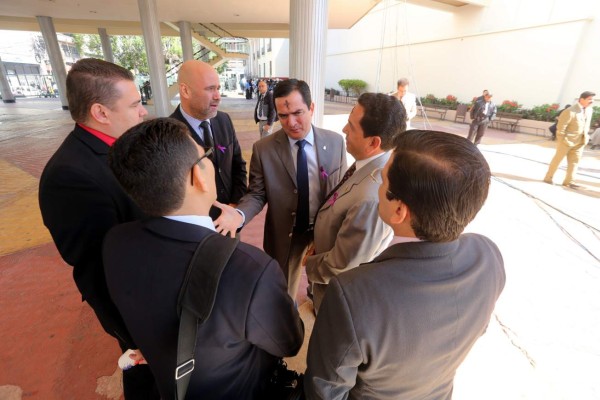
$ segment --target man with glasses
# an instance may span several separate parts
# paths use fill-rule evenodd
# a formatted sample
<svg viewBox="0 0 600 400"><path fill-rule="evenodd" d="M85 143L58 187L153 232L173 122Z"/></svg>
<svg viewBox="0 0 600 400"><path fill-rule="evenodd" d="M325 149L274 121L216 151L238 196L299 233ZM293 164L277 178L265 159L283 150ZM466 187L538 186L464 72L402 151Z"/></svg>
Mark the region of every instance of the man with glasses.
<svg viewBox="0 0 600 400"><path fill-rule="evenodd" d="M278 261L287 279L289 295L295 300L301 275L302 260L313 240L313 226L316 213L326 196L342 178L347 168L345 147L342 136L334 132L314 127L311 123L314 108L308 83L300 80L292 79L279 82L274 91L275 103L282 129L254 143L250 167L249 191L240 202L238 208L245 216L246 223L259 213L268 202L268 208L265 221L263 249ZM234 210L230 210L216 221L217 230L224 234L233 234L242 224L243 216Z"/></svg>
<svg viewBox="0 0 600 400"><path fill-rule="evenodd" d="M209 235L213 236L212 247L227 239L216 233L208 212L216 198L215 170L209 158L211 149L206 152L192 141L185 125L169 118L158 118L139 125L126 132L115 144L109 155L109 165L119 182L149 218L115 227L107 235L104 246L104 255L107 285L114 301L154 375L163 399L172 399L175 391L179 321L177 310L177 299L191 259L198 245ZM285 279L275 260L251 245L239 242L218 280L218 288L210 317L199 327L196 335L195 362L186 399L263 399L265 386L280 357L295 356L303 342L303 325L292 301L287 294ZM200 286L190 286L191 291Z"/></svg>
<svg viewBox="0 0 600 400"><path fill-rule="evenodd" d="M314 246L307 257L306 266L309 288L312 292L315 312L318 310L329 282L332 277L371 260L385 249L392 238L392 229L379 218L377 210L378 199L377 191L381 178L380 172L389 158L395 136L404 132L406 124L406 111L395 97L383 94L365 93L360 96L357 104L353 109L343 130L346 136L346 148L356 161L348 170L339 185L329 195L319 210L315 223L314 234Z"/></svg>
<svg viewBox="0 0 600 400"><path fill-rule="evenodd" d="M242 157L241 149L230 116L226 113L217 110L221 100L219 77L215 69L210 65L198 60L190 60L183 63L178 74L179 93L181 103L170 117L185 123L194 141L206 149L213 148L213 153L210 158L215 168L215 180L217 188L217 201L221 203L235 206L246 192L247 188L247 180L246 163ZM212 207L210 214L214 220L220 213L218 207Z"/></svg>
<svg viewBox="0 0 600 400"><path fill-rule="evenodd" d="M75 127L46 165L40 179L39 202L42 217L63 259L73 267L73 277L82 297L92 308L105 331L117 339L122 350L137 348L110 297L106 286L101 251L102 242L107 231L114 225L143 218L143 214L121 187L107 165L107 154L114 141L128 129L142 121L147 112L142 105L140 96L130 71L109 62L90 58L80 60L73 65L67 76L67 94L71 116L76 123ZM159 398L152 376L147 366L142 365L123 372L123 386L125 399L148 399Z"/></svg>
<svg viewBox="0 0 600 400"><path fill-rule="evenodd" d="M486 330L496 302L505 284L505 274L501 252L489 238L473 233L462 234L465 227L474 219L488 195L491 173L487 163L474 144L459 136L443 132L411 130L397 136L393 153L384 167L379 192L379 216L394 231L395 243L370 262L331 279L310 339L305 382L307 399L451 399L455 373L476 341Z"/></svg>

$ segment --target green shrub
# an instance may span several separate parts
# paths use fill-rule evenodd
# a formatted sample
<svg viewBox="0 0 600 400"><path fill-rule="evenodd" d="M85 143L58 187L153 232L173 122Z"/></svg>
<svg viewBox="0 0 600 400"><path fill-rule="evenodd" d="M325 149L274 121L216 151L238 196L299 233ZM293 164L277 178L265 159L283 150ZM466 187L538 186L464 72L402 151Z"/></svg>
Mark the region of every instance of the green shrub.
<svg viewBox="0 0 600 400"><path fill-rule="evenodd" d="M351 93L357 97L361 95L365 90L367 86L367 82L359 79L341 79L338 83L346 93L346 96L350 96Z"/></svg>

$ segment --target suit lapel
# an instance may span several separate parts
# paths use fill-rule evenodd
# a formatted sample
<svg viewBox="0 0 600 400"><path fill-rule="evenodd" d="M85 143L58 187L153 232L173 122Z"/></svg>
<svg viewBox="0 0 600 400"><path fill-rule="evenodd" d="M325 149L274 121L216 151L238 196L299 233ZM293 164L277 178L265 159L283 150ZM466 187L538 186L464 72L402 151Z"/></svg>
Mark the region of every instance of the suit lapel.
<svg viewBox="0 0 600 400"><path fill-rule="evenodd" d="M276 145L276 149L277 154L294 184L297 188L296 175L296 169L294 165L290 150L289 140L283 129L275 133L276 136L275 141Z"/></svg>
<svg viewBox="0 0 600 400"><path fill-rule="evenodd" d="M218 164L221 157L222 152L220 151L219 146L224 146L225 144L223 138L223 131L222 124L219 122L218 114L214 118L210 119L210 125L213 136L214 147L214 158L217 164Z"/></svg>
<svg viewBox="0 0 600 400"><path fill-rule="evenodd" d="M322 134L320 129L313 126L314 137L317 156L317 163L319 168L320 180L319 178L320 186L320 202L324 201L324 196L328 195L328 179L323 177L326 175L330 175L334 169L334 159L338 155L333 155L332 151L334 150L334 144L323 135Z"/></svg>
<svg viewBox="0 0 600 400"><path fill-rule="evenodd" d="M172 117L184 123L188 128L189 132L191 136L197 144L203 147L206 147L204 143L196 132L196 131L188 122L183 116L180 110L181 105L178 105L176 109L172 115Z"/></svg>

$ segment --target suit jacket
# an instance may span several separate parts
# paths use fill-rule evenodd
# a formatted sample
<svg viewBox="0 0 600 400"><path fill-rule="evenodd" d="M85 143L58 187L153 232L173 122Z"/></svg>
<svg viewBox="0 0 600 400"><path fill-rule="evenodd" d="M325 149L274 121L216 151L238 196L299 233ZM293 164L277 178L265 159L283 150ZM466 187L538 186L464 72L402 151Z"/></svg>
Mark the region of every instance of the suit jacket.
<svg viewBox="0 0 600 400"><path fill-rule="evenodd" d="M298 199L296 177L296 168L294 164L287 135L282 129L254 143L250 167L250 180L248 193L241 199L238 208L245 213L246 223L261 211L267 202L268 208L265 221L263 247L266 252L278 261L279 265L285 265L290 247ZM343 137L335 132L313 127L318 164L322 172L320 180L319 200L322 202L327 193L336 186L343 176L347 168L345 146Z"/></svg>
<svg viewBox="0 0 600 400"><path fill-rule="evenodd" d="M214 153L214 157L211 158L215 167L215 176L217 192L217 200L222 203L226 204L233 203L238 203L241 198L247 191L247 178L246 163L243 158L240 146L231 119L227 113L218 111L215 118L210 119L211 128L215 146ZM182 114L179 105L170 117L178 120L186 124L193 139L201 146L206 147L204 143L189 124ZM217 209L211 211L211 217L215 217L213 214Z"/></svg>
<svg viewBox="0 0 600 400"><path fill-rule="evenodd" d="M485 108L486 102L483 98L483 100L477 100L472 108L470 112L470 116L472 120L476 120L481 121L486 120L491 121L496 117L497 109L494 103L490 101L488 108L487 113L485 113Z"/></svg>
<svg viewBox="0 0 600 400"><path fill-rule="evenodd" d="M118 224L142 218L142 213L121 187L108 166L107 157L109 146L77 125L46 165L40 179L39 192L39 204L44 224L49 230L61 256L69 265L73 266L73 277L82 296L94 309L104 328L108 333L127 343L130 348L136 348L129 336L118 312L109 296L105 281L102 259L102 242L108 230Z"/></svg>
<svg viewBox="0 0 600 400"><path fill-rule="evenodd" d="M258 399L278 358L296 355L303 341L303 326L293 302L287 293L286 281L276 262L258 249L245 243L239 243L221 276L213 309L209 319L198 329L195 353L195 364L186 398L217 399ZM175 390L175 374L179 318L177 312L177 298L189 263L198 244L206 235L218 234L204 227L163 218L154 218L121 225L110 231L106 238L104 249L107 282L111 295L156 378L162 399L173 399Z"/></svg>
<svg viewBox="0 0 600 400"><path fill-rule="evenodd" d="M275 120L276 116L276 112L274 103L273 94L271 91L267 91L262 99L263 105L263 115L266 115L267 119L267 124L271 126ZM254 111L254 119L257 124L259 122L258 113L258 107L261 100L261 94L258 94L258 99Z"/></svg>
<svg viewBox="0 0 600 400"><path fill-rule="evenodd" d="M333 278L330 282L310 339L305 384L308 399L398 399L451 400L455 372L477 339L485 332L496 301L504 287L505 275L501 254L495 244L486 237L475 234L463 234L455 241L443 243L421 242L402 243L391 246L373 261Z"/></svg>
<svg viewBox="0 0 600 400"><path fill-rule="evenodd" d="M379 184L372 179L370 175L375 169L384 167L390 156L388 151L365 165L353 174L338 190L338 196L335 201L329 200L322 206L318 213L314 229L314 241L315 255L307 257L306 270L309 281L313 284L313 297L314 307L318 310L324 295L327 285L332 277L370 261L387 247L393 236L393 230L378 217L378 192Z"/></svg>
<svg viewBox="0 0 600 400"><path fill-rule="evenodd" d="M589 140L589 132L591 124L593 110L591 106L590 106L585 109L578 103L576 103L565 110L563 110L559 116L556 127L557 139L564 142L571 147L582 144L580 143L587 144Z"/></svg>

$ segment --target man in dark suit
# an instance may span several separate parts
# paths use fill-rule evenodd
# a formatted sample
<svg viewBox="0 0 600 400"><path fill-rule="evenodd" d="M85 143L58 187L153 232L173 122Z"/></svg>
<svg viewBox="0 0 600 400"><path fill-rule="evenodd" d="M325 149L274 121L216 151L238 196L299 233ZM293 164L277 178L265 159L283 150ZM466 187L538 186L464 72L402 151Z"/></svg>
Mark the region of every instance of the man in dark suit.
<svg viewBox="0 0 600 400"><path fill-rule="evenodd" d="M193 139L202 147L214 149L211 159L215 168L216 174L217 199L219 203L235 205L247 191L247 180L246 163L242 157L241 149L230 116L226 113L217 110L221 99L219 76L213 67L201 61L195 60L190 60L183 63L179 71L178 80L181 103L170 117L174 118L186 124ZM212 207L210 214L214 220L220 213L218 207Z"/></svg>
<svg viewBox="0 0 600 400"><path fill-rule="evenodd" d="M313 227L315 215L328 194L342 178L347 168L344 140L340 134L315 127L311 123L314 107L307 82L293 79L280 82L273 91L277 112L283 129L254 143L250 167L249 191L241 200L237 210L244 214L246 224L269 203L265 222L263 249L279 262L288 281L288 292L294 300L299 286L303 258L313 240ZM216 223L217 230L223 234L232 233L243 224L244 217L230 208Z"/></svg>
<svg viewBox="0 0 600 400"><path fill-rule="evenodd" d="M470 111L471 122L467 139L477 145L479 144L485 132L488 125L495 117L497 110L495 105L491 100L493 95L484 91L483 98L482 100L477 100Z"/></svg>
<svg viewBox="0 0 600 400"><path fill-rule="evenodd" d="M276 118L276 112L272 92L269 91L266 82L263 80L258 82L258 89L259 93L254 112L254 121L259 124L259 133L261 138L270 135L272 132L274 122Z"/></svg>
<svg viewBox="0 0 600 400"><path fill-rule="evenodd" d="M484 158L474 145L462 137L442 132L413 130L398 135L394 152L379 176L379 215L394 231L395 243L372 261L331 279L318 315L309 344L305 385L307 399L450 399L452 395L454 374L476 341L485 331L496 302L506 282L502 257L496 245L486 237L476 234L461 234L465 227L476 215L487 197L490 181L490 170Z"/></svg>
<svg viewBox="0 0 600 400"><path fill-rule="evenodd" d="M115 140L129 128L141 122L147 113L143 107L131 72L119 66L98 59L82 59L73 65L67 77L67 94L71 116L76 123L75 127L46 165L40 179L39 192L39 204L43 220L65 262L73 266L73 277L83 299L92 307L105 331L117 339L122 350L137 348L108 293L105 281L101 250L102 242L107 231L117 224L140 219L143 214L124 191L114 177L107 164L107 156L109 148ZM159 398L151 375L146 366L123 372L125 398Z"/></svg>
<svg viewBox="0 0 600 400"><path fill-rule="evenodd" d="M152 218L121 225L111 230L106 237L104 251L107 284L113 299L156 378L163 400L172 399L175 392L175 376L179 322L177 311L178 294L194 251L206 235L214 235L221 240L227 240L214 232L214 225L207 213L217 196L214 180L215 171L204 150L192 141L184 125L169 118L159 118L139 125L126 132L115 144L110 153L110 165L120 183L147 215ZM224 269L220 279L212 312L204 324L199 327L196 338L195 361L186 399L263 399L265 385L279 358L295 355L303 342L303 325L293 303L287 294L285 279L275 260L253 246L240 242Z"/></svg>

